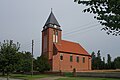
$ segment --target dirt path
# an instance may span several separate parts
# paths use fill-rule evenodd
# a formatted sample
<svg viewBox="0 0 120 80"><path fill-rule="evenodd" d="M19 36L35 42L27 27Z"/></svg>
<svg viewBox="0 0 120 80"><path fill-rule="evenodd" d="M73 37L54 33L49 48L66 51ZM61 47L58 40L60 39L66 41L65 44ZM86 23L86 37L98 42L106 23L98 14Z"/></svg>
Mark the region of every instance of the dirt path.
<svg viewBox="0 0 120 80"><path fill-rule="evenodd" d="M61 78L65 78L67 77L55 76L54 77L50 77L38 79L34 79L37 80L55 80Z"/></svg>

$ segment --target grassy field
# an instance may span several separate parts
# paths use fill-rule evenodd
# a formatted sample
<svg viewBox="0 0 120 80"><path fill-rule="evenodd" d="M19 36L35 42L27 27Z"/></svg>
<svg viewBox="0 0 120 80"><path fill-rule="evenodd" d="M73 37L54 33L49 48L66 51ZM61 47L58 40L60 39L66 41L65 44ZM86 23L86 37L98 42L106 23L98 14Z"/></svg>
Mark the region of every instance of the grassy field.
<svg viewBox="0 0 120 80"><path fill-rule="evenodd" d="M70 77L66 78L61 78L56 80L120 80L120 79L116 79L108 78L94 78L82 77Z"/></svg>
<svg viewBox="0 0 120 80"><path fill-rule="evenodd" d="M23 74L10 74L10 78L23 79L28 80L32 80L42 78L48 77L52 77L54 75L46 75L42 74L38 75L32 75L34 76ZM1 77L7 77L5 76L0 76Z"/></svg>
<svg viewBox="0 0 120 80"><path fill-rule="evenodd" d="M96 78L92 77L71 77L73 76L72 73L65 73L65 76L68 78L61 78L56 80L120 80L120 79L110 78L98 78L94 77Z"/></svg>
<svg viewBox="0 0 120 80"><path fill-rule="evenodd" d="M33 80L43 78L56 77L58 76L45 74L33 75L34 76L23 74L10 74L10 78L15 78L29 80ZM120 80L120 79L110 78L100 78L86 77L71 77L73 76L72 73L66 73L64 74L65 78L60 78L55 80ZM7 77L5 76L0 76L1 77Z"/></svg>
<svg viewBox="0 0 120 80"><path fill-rule="evenodd" d="M47 75L43 74L37 75L30 76L32 75L19 74L12 74L11 77L14 78L23 79L30 80L42 78L48 77L52 77L54 75Z"/></svg>
<svg viewBox="0 0 120 80"><path fill-rule="evenodd" d="M99 78L85 77L69 77L72 76L70 73L68 73L64 76L66 76L66 78L61 78L56 80L120 80L120 79L110 78ZM45 74L36 75L30 76L32 75L19 74L12 74L11 77L13 78L17 78L29 80L39 79L40 78L53 77L55 75L43 75Z"/></svg>

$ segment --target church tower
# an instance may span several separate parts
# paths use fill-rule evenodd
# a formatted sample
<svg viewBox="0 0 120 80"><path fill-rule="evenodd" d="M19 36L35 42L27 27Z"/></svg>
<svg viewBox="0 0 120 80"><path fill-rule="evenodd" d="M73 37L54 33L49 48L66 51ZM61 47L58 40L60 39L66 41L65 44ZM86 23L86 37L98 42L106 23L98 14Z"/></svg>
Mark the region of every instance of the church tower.
<svg viewBox="0 0 120 80"><path fill-rule="evenodd" d="M51 61L52 60L53 52L53 43L60 43L61 41L61 31L62 31L60 27L61 27L55 17L52 11L51 12L44 26L43 25L42 36L42 55L48 56L46 57Z"/></svg>

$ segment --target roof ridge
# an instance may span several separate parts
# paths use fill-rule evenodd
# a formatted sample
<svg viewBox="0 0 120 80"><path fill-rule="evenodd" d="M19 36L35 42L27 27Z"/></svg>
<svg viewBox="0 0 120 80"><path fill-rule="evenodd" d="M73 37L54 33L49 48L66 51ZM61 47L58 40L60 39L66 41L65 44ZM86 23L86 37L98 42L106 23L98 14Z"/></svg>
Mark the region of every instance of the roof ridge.
<svg viewBox="0 0 120 80"><path fill-rule="evenodd" d="M64 41L69 42L77 44L79 44L79 43L66 40L61 40Z"/></svg>

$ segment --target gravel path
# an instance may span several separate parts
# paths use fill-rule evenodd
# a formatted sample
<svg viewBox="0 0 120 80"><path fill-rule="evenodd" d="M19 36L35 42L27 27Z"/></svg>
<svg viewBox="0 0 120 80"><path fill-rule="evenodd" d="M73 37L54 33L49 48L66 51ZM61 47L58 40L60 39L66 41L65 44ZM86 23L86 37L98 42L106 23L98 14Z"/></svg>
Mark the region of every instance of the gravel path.
<svg viewBox="0 0 120 80"><path fill-rule="evenodd" d="M0 77L0 80L7 80L7 78L4 78ZM11 78L8 80L23 80L21 79L11 79Z"/></svg>

